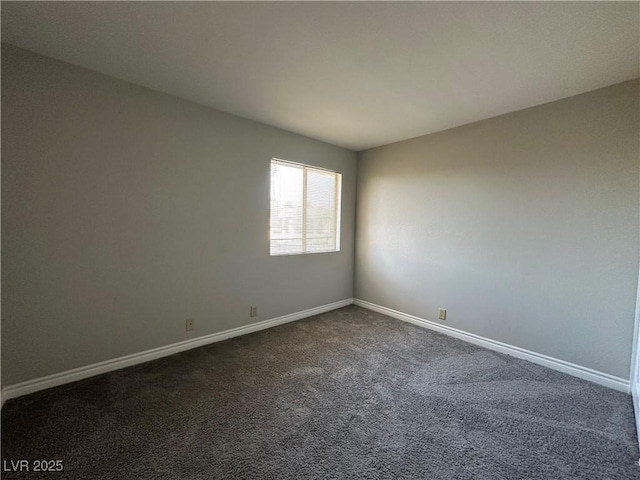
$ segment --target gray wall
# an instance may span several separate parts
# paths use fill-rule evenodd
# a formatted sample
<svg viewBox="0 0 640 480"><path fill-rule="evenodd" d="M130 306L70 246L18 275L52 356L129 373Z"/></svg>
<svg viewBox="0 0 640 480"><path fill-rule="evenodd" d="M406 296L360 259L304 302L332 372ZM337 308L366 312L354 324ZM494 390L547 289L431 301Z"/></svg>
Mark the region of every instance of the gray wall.
<svg viewBox="0 0 640 480"><path fill-rule="evenodd" d="M638 268L639 216L639 85L635 80L574 97L438 133L362 152L358 157L355 297L436 322L438 306L448 308L446 325L628 379L629 372Z"/></svg>
<svg viewBox="0 0 640 480"><path fill-rule="evenodd" d="M354 152L220 112L9 46L2 46L2 380L3 386L283 315L352 297L356 160ZM340 170L343 174L342 251L338 253L277 257L269 257L269 184L270 160L271 156ZM196 332L185 332L185 318L196 318ZM259 317L249 318L249 306L258 305Z"/></svg>

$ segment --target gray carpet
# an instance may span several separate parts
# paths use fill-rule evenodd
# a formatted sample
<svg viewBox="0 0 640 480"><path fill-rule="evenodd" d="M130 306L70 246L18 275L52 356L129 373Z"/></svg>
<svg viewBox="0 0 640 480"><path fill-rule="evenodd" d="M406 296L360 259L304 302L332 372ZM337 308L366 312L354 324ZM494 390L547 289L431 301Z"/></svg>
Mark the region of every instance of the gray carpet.
<svg viewBox="0 0 640 480"><path fill-rule="evenodd" d="M3 478L148 479L509 479L640 479L631 397L524 361L506 356L354 306L39 393L9 401L2 410L2 460L62 459L64 472L44 474L3 472Z"/></svg>

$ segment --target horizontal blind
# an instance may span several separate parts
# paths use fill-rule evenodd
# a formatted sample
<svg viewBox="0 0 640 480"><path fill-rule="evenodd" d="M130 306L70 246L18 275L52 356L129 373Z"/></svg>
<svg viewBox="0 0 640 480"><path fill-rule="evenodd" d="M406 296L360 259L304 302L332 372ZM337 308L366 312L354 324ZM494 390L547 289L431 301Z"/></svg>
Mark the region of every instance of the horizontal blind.
<svg viewBox="0 0 640 480"><path fill-rule="evenodd" d="M332 171L273 159L271 163L271 206L270 251L271 255L282 255L339 251L339 222L341 175Z"/></svg>

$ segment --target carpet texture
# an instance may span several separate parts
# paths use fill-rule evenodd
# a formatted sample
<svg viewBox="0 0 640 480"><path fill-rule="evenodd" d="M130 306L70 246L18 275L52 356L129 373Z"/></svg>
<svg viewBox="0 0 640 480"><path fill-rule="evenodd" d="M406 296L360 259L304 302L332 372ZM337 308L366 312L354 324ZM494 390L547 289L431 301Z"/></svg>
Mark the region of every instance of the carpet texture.
<svg viewBox="0 0 640 480"><path fill-rule="evenodd" d="M9 401L2 410L2 454L4 462L41 459L62 460L65 469L61 473L3 472L3 478L144 479L505 479L640 479L631 396L517 359L503 355L357 307L351 306L314 317Z"/></svg>

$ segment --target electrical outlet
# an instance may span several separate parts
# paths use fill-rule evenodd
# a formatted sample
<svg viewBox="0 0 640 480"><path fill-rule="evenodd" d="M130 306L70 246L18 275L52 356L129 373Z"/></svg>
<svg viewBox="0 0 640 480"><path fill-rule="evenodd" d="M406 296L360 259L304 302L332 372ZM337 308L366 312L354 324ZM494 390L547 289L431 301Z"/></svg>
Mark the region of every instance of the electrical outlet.
<svg viewBox="0 0 640 480"><path fill-rule="evenodd" d="M256 317L258 315L258 311L256 306L252 306L251 308L250 306L250 317Z"/></svg>
<svg viewBox="0 0 640 480"><path fill-rule="evenodd" d="M439 308L438 311L438 319L441 320L446 320L446 309L442 308Z"/></svg>
<svg viewBox="0 0 640 480"><path fill-rule="evenodd" d="M195 320L191 318L186 320L186 331L190 331L194 330L195 326Z"/></svg>

